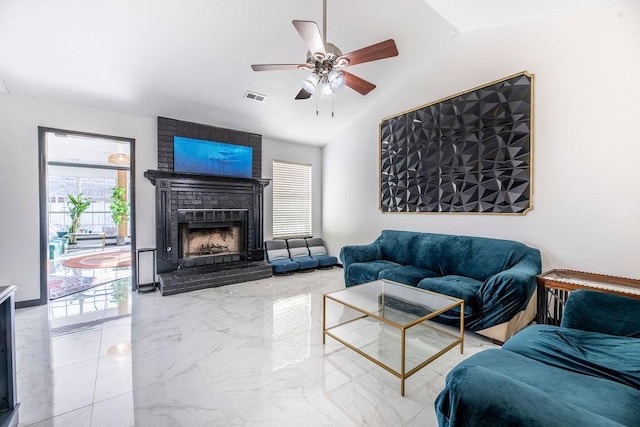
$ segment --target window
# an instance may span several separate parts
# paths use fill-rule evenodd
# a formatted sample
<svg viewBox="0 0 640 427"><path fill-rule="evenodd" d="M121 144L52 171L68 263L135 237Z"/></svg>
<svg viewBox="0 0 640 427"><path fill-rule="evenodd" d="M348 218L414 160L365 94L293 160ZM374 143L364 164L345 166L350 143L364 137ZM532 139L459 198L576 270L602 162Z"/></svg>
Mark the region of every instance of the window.
<svg viewBox="0 0 640 427"><path fill-rule="evenodd" d="M68 230L70 219L67 206L68 194L76 195L81 193L92 202L88 209L81 216L80 230L84 230L96 232L105 232L109 235L116 235L116 227L112 218L110 209L112 188L116 186L116 178L97 178L73 176L69 175L65 176L49 175L48 195L49 205L49 226L57 231L63 231Z"/></svg>
<svg viewBox="0 0 640 427"><path fill-rule="evenodd" d="M273 160L273 237L280 238L311 235L311 165Z"/></svg>

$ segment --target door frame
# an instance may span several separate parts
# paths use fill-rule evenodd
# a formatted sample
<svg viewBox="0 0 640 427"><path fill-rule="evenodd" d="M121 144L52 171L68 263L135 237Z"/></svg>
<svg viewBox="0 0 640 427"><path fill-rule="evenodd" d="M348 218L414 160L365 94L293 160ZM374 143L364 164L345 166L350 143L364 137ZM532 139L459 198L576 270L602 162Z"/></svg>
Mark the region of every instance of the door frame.
<svg viewBox="0 0 640 427"><path fill-rule="evenodd" d="M131 138L62 129L38 126L39 159L39 197L40 237L40 299L34 301L39 301L39 305L45 305L49 303L47 266L48 260L48 226L47 189L47 148L46 133L56 133L77 136L126 142L129 143L129 149L130 163L129 167L130 177L130 195L129 200L130 204L131 250L131 290L135 289L135 284L137 268L135 256L136 250L135 179L135 139Z"/></svg>

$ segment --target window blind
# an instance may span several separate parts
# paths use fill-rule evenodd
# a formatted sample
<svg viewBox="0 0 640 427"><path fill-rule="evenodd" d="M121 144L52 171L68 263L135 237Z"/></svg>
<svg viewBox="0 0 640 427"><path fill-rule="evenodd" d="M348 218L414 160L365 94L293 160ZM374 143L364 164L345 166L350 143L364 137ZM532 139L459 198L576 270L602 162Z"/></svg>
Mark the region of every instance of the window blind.
<svg viewBox="0 0 640 427"><path fill-rule="evenodd" d="M311 165L273 160L273 237L278 238L283 238L297 236L311 236Z"/></svg>

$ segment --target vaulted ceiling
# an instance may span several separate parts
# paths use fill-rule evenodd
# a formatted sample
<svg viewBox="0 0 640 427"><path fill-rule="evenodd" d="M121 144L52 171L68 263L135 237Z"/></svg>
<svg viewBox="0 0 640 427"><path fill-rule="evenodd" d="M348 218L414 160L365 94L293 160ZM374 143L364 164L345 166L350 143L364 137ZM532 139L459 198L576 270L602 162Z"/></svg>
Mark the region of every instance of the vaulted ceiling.
<svg viewBox="0 0 640 427"><path fill-rule="evenodd" d="M271 138L320 145L330 140L370 106L393 94L399 82L455 38L466 32L535 19L547 19L587 8L606 7L637 0L484 0L372 0L328 1L327 39L346 53L392 37L397 43L399 57L349 67L349 71L377 85L373 93L363 96L345 87L332 99L293 100L308 72L298 71L252 72L250 65L256 63L304 63L307 49L290 22L295 19L316 21L322 29L322 0L235 0L193 0L182 2L163 0L115 0L96 2L81 0L0 0L0 94L6 88L10 94L68 102L89 107L145 116L167 116L259 133ZM247 90L267 96L262 104L243 97Z"/></svg>

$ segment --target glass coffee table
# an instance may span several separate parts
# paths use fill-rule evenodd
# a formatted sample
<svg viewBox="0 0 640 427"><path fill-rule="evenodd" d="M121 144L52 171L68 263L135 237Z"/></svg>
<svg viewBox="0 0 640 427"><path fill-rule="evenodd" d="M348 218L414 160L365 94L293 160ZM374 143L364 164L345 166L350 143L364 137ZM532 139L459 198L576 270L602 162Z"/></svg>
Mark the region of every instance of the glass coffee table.
<svg viewBox="0 0 640 427"><path fill-rule="evenodd" d="M323 295L323 313L322 320L324 345L326 336L330 336L391 373L401 380L401 395L404 396L405 380L431 362L459 344L462 354L464 342L464 301L459 299L390 281L384 279L349 287ZM460 308L460 323L459 334L452 333L429 319L456 307Z"/></svg>

